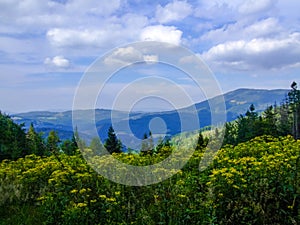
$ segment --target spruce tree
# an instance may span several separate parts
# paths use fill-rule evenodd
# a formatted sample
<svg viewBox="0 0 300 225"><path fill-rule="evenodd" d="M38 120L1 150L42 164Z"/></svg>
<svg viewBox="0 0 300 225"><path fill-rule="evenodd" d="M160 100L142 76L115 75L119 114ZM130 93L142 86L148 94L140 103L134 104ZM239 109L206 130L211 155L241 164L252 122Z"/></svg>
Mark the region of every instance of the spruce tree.
<svg viewBox="0 0 300 225"><path fill-rule="evenodd" d="M201 131L199 131L197 144L196 149L197 150L202 150L207 146L208 142L208 138L204 138L204 137Z"/></svg>
<svg viewBox="0 0 300 225"><path fill-rule="evenodd" d="M300 137L300 90L297 89L297 83L295 82L294 81L291 85L292 90L288 93L288 98L293 120L292 130L293 135L295 139L299 139Z"/></svg>
<svg viewBox="0 0 300 225"><path fill-rule="evenodd" d="M61 148L64 153L68 155L75 155L78 148L78 147L75 141L74 136L73 137L70 141L70 139L64 140L62 144L61 143Z"/></svg>
<svg viewBox="0 0 300 225"><path fill-rule="evenodd" d="M122 145L120 140L118 139L112 126L110 126L108 132L108 137L105 142L104 146L106 149L110 154L115 153L120 153L122 148Z"/></svg>
<svg viewBox="0 0 300 225"><path fill-rule="evenodd" d="M59 151L58 145L60 141L59 136L58 138L57 132L56 132L52 130L49 133L48 137L47 138L47 145L46 143L47 149L48 151L54 153Z"/></svg>
<svg viewBox="0 0 300 225"><path fill-rule="evenodd" d="M33 154L41 156L46 154L46 149L45 145L43 141L42 134L36 132L32 123L31 124L27 133L26 136L27 145L28 151L29 154Z"/></svg>

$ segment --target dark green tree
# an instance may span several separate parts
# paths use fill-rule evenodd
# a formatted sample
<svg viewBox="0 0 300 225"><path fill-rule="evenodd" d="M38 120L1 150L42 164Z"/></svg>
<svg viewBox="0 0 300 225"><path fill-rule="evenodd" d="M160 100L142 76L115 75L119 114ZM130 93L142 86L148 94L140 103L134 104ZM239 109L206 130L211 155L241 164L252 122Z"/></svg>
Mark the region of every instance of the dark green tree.
<svg viewBox="0 0 300 225"><path fill-rule="evenodd" d="M289 105L291 110L292 116L292 132L295 139L299 139L300 137L300 90L297 89L297 84L298 83L294 82L291 85L291 90L288 94Z"/></svg>
<svg viewBox="0 0 300 225"><path fill-rule="evenodd" d="M255 108L253 104L251 104L245 115L246 116L241 115L238 117L237 122L237 141L238 143L247 141L257 136L260 132L258 128L259 128L259 118L257 112L255 112Z"/></svg>
<svg viewBox="0 0 300 225"><path fill-rule="evenodd" d="M199 131L197 143L196 150L200 150L200 151L202 150L207 146L208 142L208 138L204 138L204 137L201 131Z"/></svg>
<svg viewBox="0 0 300 225"><path fill-rule="evenodd" d="M58 136L57 132L52 130L52 131L49 132L49 135L48 135L46 144L47 148L48 151L53 153L57 153L59 150L58 143L59 145L60 140Z"/></svg>
<svg viewBox="0 0 300 225"><path fill-rule="evenodd" d="M41 156L46 155L46 147L44 143L43 138L41 133L37 133L34 128L33 124L31 122L31 124L28 131L26 135L26 139L28 151L29 154L33 154Z"/></svg>
<svg viewBox="0 0 300 225"><path fill-rule="evenodd" d="M277 119L278 121L276 114L275 109L273 106L269 106L263 113L263 121L261 125L263 132L264 135L270 135L276 137L280 136L279 135L278 128L278 124Z"/></svg>
<svg viewBox="0 0 300 225"><path fill-rule="evenodd" d="M225 123L225 131L224 135L223 146L227 144L234 145L238 144L237 143L237 128L235 120L234 122L229 122Z"/></svg>
<svg viewBox="0 0 300 225"><path fill-rule="evenodd" d="M74 137L74 134L71 140L69 139L63 141L60 147L61 147L61 149L65 154L70 155L75 155L77 153L78 147Z"/></svg>
<svg viewBox="0 0 300 225"><path fill-rule="evenodd" d="M120 140L118 139L112 126L110 126L108 132L108 137L105 142L104 146L110 154L115 153L120 153L122 148L122 145Z"/></svg>
<svg viewBox="0 0 300 225"><path fill-rule="evenodd" d="M288 97L286 96L285 100L281 103L280 107L277 108L276 111L278 118L278 132L279 136L285 136L289 134L292 135L292 118L290 114L289 104L288 101Z"/></svg>
<svg viewBox="0 0 300 225"><path fill-rule="evenodd" d="M141 153L144 154L148 154L152 155L154 151L154 143L151 131L150 131L148 137L147 133L144 134L141 146Z"/></svg>
<svg viewBox="0 0 300 225"><path fill-rule="evenodd" d="M0 112L0 160L2 159L9 158L14 159L25 156L25 155L29 153L26 151L26 134L24 128L24 124L19 125L14 122L9 116L1 113L1 110Z"/></svg>

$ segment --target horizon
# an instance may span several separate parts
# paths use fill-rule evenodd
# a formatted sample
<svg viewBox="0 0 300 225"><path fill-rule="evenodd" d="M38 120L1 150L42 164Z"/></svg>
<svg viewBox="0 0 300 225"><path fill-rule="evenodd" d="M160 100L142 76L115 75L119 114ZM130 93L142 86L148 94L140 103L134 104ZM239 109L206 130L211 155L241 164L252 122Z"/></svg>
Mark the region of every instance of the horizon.
<svg viewBox="0 0 300 225"><path fill-rule="evenodd" d="M34 113L45 112L58 113L62 113L70 111L74 111L71 109L53 109L46 110L48 109L37 110L33 110L18 112L9 112L1 111L1 108L0 110L1 112L7 114L11 116L14 116L19 114ZM225 95L230 93L233 92L241 90L249 90L268 91L288 91L291 89L280 89L282 88L276 89L268 89L248 88L239 88L223 93L222 95ZM131 113L162 113L171 111L176 110L171 108L167 109L157 110L152 110L152 107L151 110L146 110L148 109L142 110L134 110L129 112ZM104 110L111 111L113 110L123 112L128 112L123 110L107 108L94 108L90 109L76 109L81 111L90 110ZM199 104L203 102L208 101L208 99L203 99L202 101L196 102L193 105ZM191 106L192 105L187 105L182 108L179 109L182 109L187 108ZM220 95L218 95L211 97L214 98L220 96ZM284 99L284 96L281 98Z"/></svg>

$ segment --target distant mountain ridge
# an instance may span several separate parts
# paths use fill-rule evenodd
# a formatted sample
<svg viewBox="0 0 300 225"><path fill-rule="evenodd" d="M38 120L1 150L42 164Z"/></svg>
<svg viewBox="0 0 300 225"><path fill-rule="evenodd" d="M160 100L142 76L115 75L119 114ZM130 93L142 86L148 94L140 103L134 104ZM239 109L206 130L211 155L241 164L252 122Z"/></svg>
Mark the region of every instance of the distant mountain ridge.
<svg viewBox="0 0 300 225"><path fill-rule="evenodd" d="M287 94L289 90L279 89L274 90L250 89L242 88L226 93L223 95L225 102L227 117L227 121L231 121L237 118L240 114L244 114L251 104L253 104L258 112L265 110L267 106L274 105L274 103L280 104ZM162 118L167 126L167 134L171 136L181 132L180 119L178 111L172 110L174 111L158 112L130 112L127 118L128 113L120 111L113 111L115 124L118 128L118 131L121 135L121 139L130 139L125 125L129 123L131 131L136 137L141 138L143 137L144 133L149 131L149 122L154 118ZM37 132L43 132L46 136L51 129L57 131L61 139L66 139L71 137L73 133L72 120L72 111L59 112L39 111L32 112L22 113L11 115L15 122L20 123L24 123L27 129L32 122ZM111 118L112 111L107 109L96 109L95 112L96 126L102 140L106 139L108 129L111 124ZM211 118L209 105L209 101L206 100L195 104L201 127L203 127L211 125ZM182 114L184 120L191 121L190 106L179 110ZM216 102L216 106L222 103L221 98L223 96L216 96L210 100ZM191 123L186 129L191 130L195 129L195 124ZM83 119L88 110L81 110L83 117ZM85 135L89 135L88 130Z"/></svg>

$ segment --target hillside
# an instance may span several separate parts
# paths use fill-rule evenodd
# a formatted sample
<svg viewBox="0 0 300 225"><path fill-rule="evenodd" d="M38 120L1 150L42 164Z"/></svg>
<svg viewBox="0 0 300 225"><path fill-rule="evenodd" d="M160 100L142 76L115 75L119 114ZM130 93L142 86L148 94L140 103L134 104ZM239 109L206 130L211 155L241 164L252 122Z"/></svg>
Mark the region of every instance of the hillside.
<svg viewBox="0 0 300 225"><path fill-rule="evenodd" d="M227 121L231 121L237 118L238 115L245 113L250 104L254 104L256 109L258 112L263 111L266 107L274 104L275 103L279 104L284 98L288 91L289 90L271 90L249 89L238 89L224 94L225 103L227 112ZM149 130L149 123L151 119L159 117L165 121L168 135L175 135L182 131L179 120L179 115L177 111L157 112L146 113L144 112L134 112L129 114L129 118L127 118L127 113L120 111L114 111L113 115L114 115L115 124L118 128L118 132L122 133L122 139L129 139L128 130L125 125L129 123L131 131L137 138L142 138L143 134ZM24 123L27 129L32 122L38 132L44 132L46 136L50 130L56 130L58 133L61 139L66 139L71 137L73 132L72 125L72 111L58 112L38 111L11 115L15 122L20 123ZM97 129L102 140L106 138L107 131L111 123L111 110L103 109L97 109L95 112ZM195 105L200 121L201 127L203 127L211 125L210 110L208 100L195 104ZM191 121L191 114L188 107L181 110L183 116L183 120ZM196 124L190 123L190 125L183 130L193 130L197 128ZM220 95L210 100L221 103ZM80 113L84 116L89 110L82 110ZM88 131L86 133L88 137Z"/></svg>

